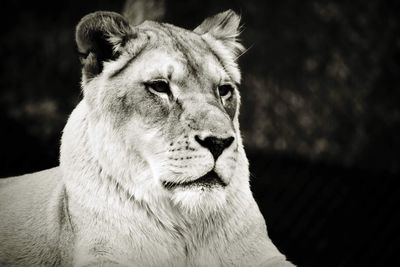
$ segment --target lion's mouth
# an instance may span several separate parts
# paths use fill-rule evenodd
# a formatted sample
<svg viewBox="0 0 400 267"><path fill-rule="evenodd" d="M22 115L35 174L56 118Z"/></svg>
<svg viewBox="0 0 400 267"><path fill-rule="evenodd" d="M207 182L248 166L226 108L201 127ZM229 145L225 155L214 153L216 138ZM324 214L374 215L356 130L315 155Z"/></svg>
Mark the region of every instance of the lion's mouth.
<svg viewBox="0 0 400 267"><path fill-rule="evenodd" d="M186 182L176 183L167 181L163 181L162 183L165 188L170 190L179 187L179 188L198 187L210 187L208 188L219 186L225 187L227 185L219 176L216 172L212 170L203 176L195 180Z"/></svg>

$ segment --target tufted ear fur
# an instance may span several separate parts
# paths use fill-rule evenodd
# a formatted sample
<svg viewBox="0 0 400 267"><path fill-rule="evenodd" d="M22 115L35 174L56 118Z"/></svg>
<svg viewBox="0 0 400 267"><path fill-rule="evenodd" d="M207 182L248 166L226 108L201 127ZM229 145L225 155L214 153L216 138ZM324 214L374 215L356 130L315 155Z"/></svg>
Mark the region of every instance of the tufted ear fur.
<svg viewBox="0 0 400 267"><path fill-rule="evenodd" d="M219 13L215 15L204 20L194 31L195 32L202 35L207 33L223 43L223 45L232 51L234 55L237 55L243 51L244 47L239 43L238 38L240 34L240 17L235 12L231 10L227 10L227 11Z"/></svg>
<svg viewBox="0 0 400 267"><path fill-rule="evenodd" d="M100 11L100 12L91 13L82 18L76 28L76 42L78 50L81 56L81 61L83 65L82 76L83 74L83 80L89 80L103 71L103 62L116 59L120 55L121 49L129 39L135 37L135 34L133 30L126 19L117 13Z"/></svg>

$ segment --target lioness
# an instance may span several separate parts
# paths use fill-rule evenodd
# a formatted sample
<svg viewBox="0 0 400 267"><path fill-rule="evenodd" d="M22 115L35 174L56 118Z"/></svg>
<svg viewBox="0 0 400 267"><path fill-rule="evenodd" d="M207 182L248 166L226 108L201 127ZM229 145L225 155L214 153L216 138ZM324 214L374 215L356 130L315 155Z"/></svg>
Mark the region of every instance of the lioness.
<svg viewBox="0 0 400 267"><path fill-rule="evenodd" d="M226 11L207 19L192 32L172 25L148 21L133 27L119 14L111 12L98 12L87 15L79 23L76 30L76 43L82 58L82 86L84 97L72 113L64 130L61 145L60 167L22 176L2 180L0 194L0 266L258 266L292 266L277 249L268 237L264 220L250 191L248 165L241 139L238 120L240 98L238 90L240 75L236 60L242 46L237 42L239 18L233 11Z"/></svg>

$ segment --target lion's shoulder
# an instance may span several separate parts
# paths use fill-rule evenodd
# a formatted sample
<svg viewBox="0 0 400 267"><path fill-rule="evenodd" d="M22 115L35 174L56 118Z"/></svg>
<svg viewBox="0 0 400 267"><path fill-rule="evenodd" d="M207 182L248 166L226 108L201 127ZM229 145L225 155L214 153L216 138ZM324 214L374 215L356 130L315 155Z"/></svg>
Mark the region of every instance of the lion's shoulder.
<svg viewBox="0 0 400 267"><path fill-rule="evenodd" d="M25 175L23 175L0 180L0 209L2 217L0 224L0 231L2 231L6 228L11 231L15 230L15 225L24 225L28 221L39 224L43 220L47 207L50 203L55 201L54 195L57 195L58 188L62 186L61 181L61 176L60 167L50 169Z"/></svg>
<svg viewBox="0 0 400 267"><path fill-rule="evenodd" d="M29 174L0 180L0 211L1 215L0 226L0 262L4 262L11 265L37 265L45 262L54 263L57 259L57 253L53 250L57 248L58 232L60 228L60 219L62 214L64 190L61 180L61 172L59 167Z"/></svg>
<svg viewBox="0 0 400 267"><path fill-rule="evenodd" d="M1 198L6 195L22 198L21 193L24 194L24 193L31 194L35 191L47 191L51 185L61 181L61 172L59 167L55 167L53 168L28 174L0 179L0 186ZM14 194L14 190L20 193L18 195Z"/></svg>

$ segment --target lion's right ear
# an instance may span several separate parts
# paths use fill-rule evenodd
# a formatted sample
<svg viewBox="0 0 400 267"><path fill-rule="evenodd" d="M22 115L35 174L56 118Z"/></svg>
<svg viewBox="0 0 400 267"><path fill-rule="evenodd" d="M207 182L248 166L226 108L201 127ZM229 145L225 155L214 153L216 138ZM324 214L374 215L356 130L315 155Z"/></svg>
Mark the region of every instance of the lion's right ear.
<svg viewBox="0 0 400 267"><path fill-rule="evenodd" d="M135 34L133 30L126 19L117 13L111 12L104 12L102 11L89 14L82 18L76 28L76 42L83 66L82 74L84 80L89 80L103 71L103 62L116 59L119 56L121 49L129 39L134 38Z"/></svg>

